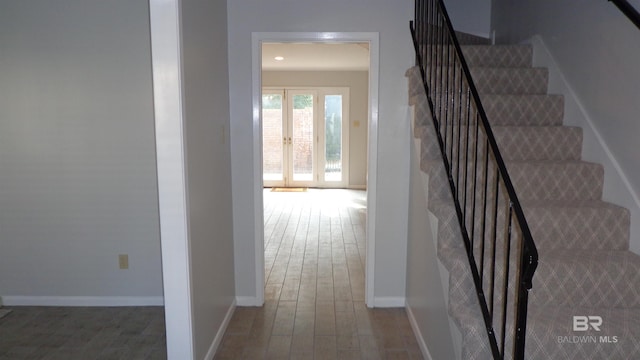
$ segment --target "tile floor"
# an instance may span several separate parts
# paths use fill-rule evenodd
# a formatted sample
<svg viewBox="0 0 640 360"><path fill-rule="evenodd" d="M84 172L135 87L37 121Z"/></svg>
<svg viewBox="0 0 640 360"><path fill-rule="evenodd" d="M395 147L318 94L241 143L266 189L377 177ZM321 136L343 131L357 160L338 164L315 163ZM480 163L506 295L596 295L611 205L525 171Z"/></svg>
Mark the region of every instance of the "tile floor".
<svg viewBox="0 0 640 360"><path fill-rule="evenodd" d="M366 199L364 191L311 189L305 193L274 193L265 188L265 306L260 308L237 307L215 359L423 359L404 309L368 309L365 304L364 275Z"/></svg>
<svg viewBox="0 0 640 360"><path fill-rule="evenodd" d="M166 351L164 311L163 307L119 307L115 308L91 307L6 307L14 311L0 319L0 360L55 360L155 359L166 359Z"/></svg>

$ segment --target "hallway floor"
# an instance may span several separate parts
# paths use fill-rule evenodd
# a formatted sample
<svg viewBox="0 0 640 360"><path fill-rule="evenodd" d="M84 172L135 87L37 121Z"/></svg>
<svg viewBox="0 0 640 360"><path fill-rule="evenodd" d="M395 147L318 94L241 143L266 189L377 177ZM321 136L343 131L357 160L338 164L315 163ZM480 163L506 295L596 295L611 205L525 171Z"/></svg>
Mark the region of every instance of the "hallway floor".
<svg viewBox="0 0 640 360"><path fill-rule="evenodd" d="M265 225L265 303L263 307L237 307L215 359L423 359L404 309L368 309L365 304L364 276L366 196L364 191L311 189L306 192L274 192L264 189Z"/></svg>

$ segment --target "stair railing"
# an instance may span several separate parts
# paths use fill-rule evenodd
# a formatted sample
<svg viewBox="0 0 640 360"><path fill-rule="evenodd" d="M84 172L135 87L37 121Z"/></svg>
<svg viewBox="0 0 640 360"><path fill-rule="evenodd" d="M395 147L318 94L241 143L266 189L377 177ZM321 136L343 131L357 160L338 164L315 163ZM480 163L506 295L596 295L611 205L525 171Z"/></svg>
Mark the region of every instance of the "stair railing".
<svg viewBox="0 0 640 360"><path fill-rule="evenodd" d="M538 261L538 253L523 212L500 152L460 45L442 0L415 0L415 20L410 24L416 55L416 62L419 67L439 145L453 201L488 339L490 350L495 359L524 359L528 298L528 292L532 287L532 280Z"/></svg>
<svg viewBox="0 0 640 360"><path fill-rule="evenodd" d="M623 13L640 29L640 12L631 5L628 1L624 0L607 0L614 3Z"/></svg>

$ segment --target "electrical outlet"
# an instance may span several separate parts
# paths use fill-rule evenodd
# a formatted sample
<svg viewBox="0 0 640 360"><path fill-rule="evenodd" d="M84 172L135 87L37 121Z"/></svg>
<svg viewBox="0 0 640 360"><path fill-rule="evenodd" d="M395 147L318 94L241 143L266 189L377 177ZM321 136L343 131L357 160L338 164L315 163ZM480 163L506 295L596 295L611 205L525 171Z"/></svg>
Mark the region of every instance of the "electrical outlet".
<svg viewBox="0 0 640 360"><path fill-rule="evenodd" d="M129 267L129 261L128 254L120 254L119 257L119 268L122 269L128 269Z"/></svg>

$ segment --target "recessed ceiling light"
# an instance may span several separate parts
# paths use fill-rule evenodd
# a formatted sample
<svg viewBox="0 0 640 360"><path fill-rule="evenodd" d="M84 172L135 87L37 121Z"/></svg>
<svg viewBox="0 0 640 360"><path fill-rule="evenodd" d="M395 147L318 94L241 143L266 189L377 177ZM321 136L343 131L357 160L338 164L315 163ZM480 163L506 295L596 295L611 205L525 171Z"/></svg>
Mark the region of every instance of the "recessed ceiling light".
<svg viewBox="0 0 640 360"><path fill-rule="evenodd" d="M276 61L280 61L284 60L284 57L280 56L277 56L274 58Z"/></svg>

